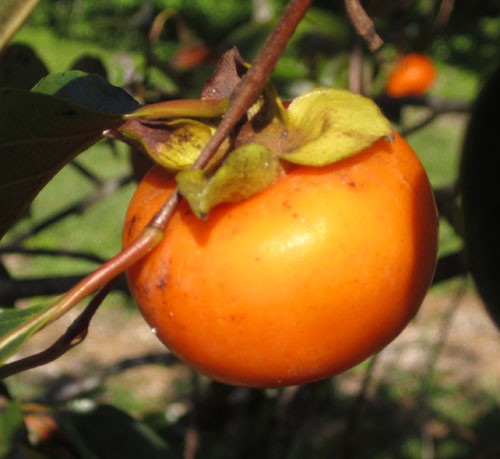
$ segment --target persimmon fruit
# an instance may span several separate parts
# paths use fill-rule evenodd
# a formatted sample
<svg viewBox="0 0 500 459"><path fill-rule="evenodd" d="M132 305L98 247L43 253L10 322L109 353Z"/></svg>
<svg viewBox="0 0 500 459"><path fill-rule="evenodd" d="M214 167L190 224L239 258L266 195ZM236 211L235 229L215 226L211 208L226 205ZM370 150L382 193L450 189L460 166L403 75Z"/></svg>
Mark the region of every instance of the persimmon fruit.
<svg viewBox="0 0 500 459"><path fill-rule="evenodd" d="M384 347L400 333L417 311L431 282L435 267L437 243L437 217L431 186L418 158L403 138L396 134L394 142L380 140L362 152L325 167L296 166L271 187L243 202L216 206L205 221L197 219L184 201L178 206L159 246L126 272L129 285L143 315L160 340L177 356L202 373L225 383L259 387L275 387L305 383L334 375L355 365ZM139 185L127 211L123 240L125 247L136 237L172 191L175 183L161 167L155 166Z"/></svg>
<svg viewBox="0 0 500 459"><path fill-rule="evenodd" d="M434 82L436 78L436 72L434 64L431 58L427 55L415 53L411 53L404 56L397 62L395 67L391 73L386 84L386 93L393 97L399 97L424 94L431 86Z"/></svg>

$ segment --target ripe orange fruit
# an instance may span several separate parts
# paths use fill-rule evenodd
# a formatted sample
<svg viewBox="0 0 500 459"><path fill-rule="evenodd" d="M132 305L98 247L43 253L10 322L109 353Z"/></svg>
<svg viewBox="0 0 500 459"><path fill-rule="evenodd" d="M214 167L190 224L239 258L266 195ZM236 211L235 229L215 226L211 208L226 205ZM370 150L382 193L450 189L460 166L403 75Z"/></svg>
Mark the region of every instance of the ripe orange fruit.
<svg viewBox="0 0 500 459"><path fill-rule="evenodd" d="M437 217L431 187L420 162L405 140L396 134L395 142L381 140L359 154L323 168L297 166L270 188L239 204L224 204L213 209L207 221L197 220L184 201L178 207L159 246L127 272L129 285L142 313L161 341L174 353L200 372L222 382L259 387L272 387L299 384L324 378L350 368L381 349L397 336L417 311L431 282L435 266L437 242ZM135 238L174 188L174 183L160 167L155 167L140 184L130 204L124 229L123 242L125 246Z"/></svg>
<svg viewBox="0 0 500 459"><path fill-rule="evenodd" d="M401 58L390 75L386 85L386 93L393 97L400 97L412 95L420 95L426 92L433 83L436 77L436 71L432 60L426 55L414 53L410 53Z"/></svg>

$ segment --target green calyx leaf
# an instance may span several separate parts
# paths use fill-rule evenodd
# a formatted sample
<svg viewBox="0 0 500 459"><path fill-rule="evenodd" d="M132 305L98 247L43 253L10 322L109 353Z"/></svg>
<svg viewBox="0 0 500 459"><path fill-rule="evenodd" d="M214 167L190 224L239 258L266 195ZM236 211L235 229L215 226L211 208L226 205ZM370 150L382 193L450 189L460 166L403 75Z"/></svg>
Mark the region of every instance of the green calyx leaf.
<svg viewBox="0 0 500 459"><path fill-rule="evenodd" d="M293 100L287 111L286 124L288 129L299 131L302 135L305 141L301 146L287 153L283 154L280 158L293 163L320 167L335 162L353 155L367 148L382 137L390 137L392 133L390 124L378 107L372 100L345 90L333 88L319 88L304 94Z"/></svg>
<svg viewBox="0 0 500 459"><path fill-rule="evenodd" d="M191 119L177 119L169 121L158 121L153 124L132 119L119 128L119 132L126 138L128 142L146 152L156 163L169 170L176 171L182 170L191 166L213 134L216 129L210 124Z"/></svg>
<svg viewBox="0 0 500 459"><path fill-rule="evenodd" d="M283 172L279 159L272 151L262 145L252 143L240 147L232 151L227 157L222 164L211 177L207 177L204 171L191 169L179 172L176 177L180 193L185 197L196 216L201 219L206 219L211 208L223 202L235 203L249 198L273 184Z"/></svg>

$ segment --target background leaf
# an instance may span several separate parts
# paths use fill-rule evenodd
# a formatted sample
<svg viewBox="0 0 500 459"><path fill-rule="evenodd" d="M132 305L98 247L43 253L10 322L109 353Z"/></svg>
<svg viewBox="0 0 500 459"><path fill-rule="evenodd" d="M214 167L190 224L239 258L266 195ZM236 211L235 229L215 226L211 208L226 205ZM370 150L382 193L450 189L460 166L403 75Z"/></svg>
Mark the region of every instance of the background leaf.
<svg viewBox="0 0 500 459"><path fill-rule="evenodd" d="M26 434L26 428L22 416L20 403L16 402L9 402L4 406L0 408L0 458L15 457L8 455L12 453L18 442L24 438Z"/></svg>
<svg viewBox="0 0 500 459"><path fill-rule="evenodd" d="M47 322L45 318L32 324L29 327L25 327L20 331L13 333L12 332L22 325L26 323L45 308L41 306L35 306L21 310L13 309L0 309L0 362L4 361L19 349L22 344L28 340L30 336L43 326Z"/></svg>
<svg viewBox="0 0 500 459"><path fill-rule="evenodd" d="M27 206L48 181L68 162L81 152L100 139L103 130L116 127L123 123L122 114L136 109L138 104L122 90L114 87L100 77L87 75L77 71L72 71L64 74L52 75L41 81L36 88L37 93L13 89L0 89L0 159L2 163L0 170L0 238L23 212ZM58 94L56 96L43 93Z"/></svg>
<svg viewBox="0 0 500 459"><path fill-rule="evenodd" d="M3 0L0 4L0 51L5 47L16 32L22 25L38 2L38 0Z"/></svg>
<svg viewBox="0 0 500 459"><path fill-rule="evenodd" d="M134 459L139 457L165 459L172 457L168 446L161 437L144 424L122 411L109 405L98 405L89 401L84 400L74 404L74 409L58 413L56 417L60 428L82 457Z"/></svg>

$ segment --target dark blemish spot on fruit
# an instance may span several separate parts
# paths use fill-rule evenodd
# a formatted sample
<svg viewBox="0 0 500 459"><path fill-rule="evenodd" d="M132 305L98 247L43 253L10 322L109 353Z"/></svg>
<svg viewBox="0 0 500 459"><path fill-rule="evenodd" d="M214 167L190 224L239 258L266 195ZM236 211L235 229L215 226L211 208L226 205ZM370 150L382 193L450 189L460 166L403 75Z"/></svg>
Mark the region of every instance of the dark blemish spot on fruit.
<svg viewBox="0 0 500 459"><path fill-rule="evenodd" d="M168 275L164 274L160 277L160 278L156 286L158 289L162 289L166 286L168 277Z"/></svg>
<svg viewBox="0 0 500 459"><path fill-rule="evenodd" d="M132 231L137 219L135 215L134 215L130 221L129 225L128 226L127 235L130 240L132 232Z"/></svg>
<svg viewBox="0 0 500 459"><path fill-rule="evenodd" d="M169 258L168 265L167 267L167 263L162 263L162 265L160 269L161 275L156 285L157 289L162 289L166 286L169 281L171 277L169 270L172 260L173 259Z"/></svg>
<svg viewBox="0 0 500 459"><path fill-rule="evenodd" d="M350 187L356 187L356 183L353 181L349 181L348 184Z"/></svg>
<svg viewBox="0 0 500 459"><path fill-rule="evenodd" d="M291 207L290 203L288 202L290 201L284 201L282 204L283 207L287 209L290 209Z"/></svg>
<svg viewBox="0 0 500 459"><path fill-rule="evenodd" d="M239 315L235 314L230 314L228 317L229 321L234 323L238 322L242 322L243 321L243 317Z"/></svg>

